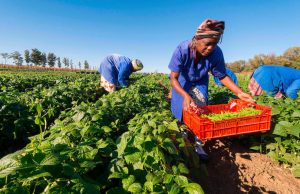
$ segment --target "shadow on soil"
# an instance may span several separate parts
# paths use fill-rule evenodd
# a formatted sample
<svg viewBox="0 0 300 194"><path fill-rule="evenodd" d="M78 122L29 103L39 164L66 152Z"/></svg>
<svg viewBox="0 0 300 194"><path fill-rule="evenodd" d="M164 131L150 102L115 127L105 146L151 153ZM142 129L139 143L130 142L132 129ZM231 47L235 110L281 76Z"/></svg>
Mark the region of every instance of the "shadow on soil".
<svg viewBox="0 0 300 194"><path fill-rule="evenodd" d="M199 183L202 187L205 193L212 194L228 194L251 193L255 194L264 193L268 193L272 194L277 192L269 191L268 192L263 188L254 186L244 183L243 177L240 176L239 169L244 167L239 167L235 162L237 152L245 159L250 159L249 150L240 144L236 142L231 141L227 139L222 139L220 140L213 140L207 141L204 147L205 151L209 154L209 161L205 164L200 162L197 164L194 162L189 161L188 165L191 171L190 175L191 179Z"/></svg>

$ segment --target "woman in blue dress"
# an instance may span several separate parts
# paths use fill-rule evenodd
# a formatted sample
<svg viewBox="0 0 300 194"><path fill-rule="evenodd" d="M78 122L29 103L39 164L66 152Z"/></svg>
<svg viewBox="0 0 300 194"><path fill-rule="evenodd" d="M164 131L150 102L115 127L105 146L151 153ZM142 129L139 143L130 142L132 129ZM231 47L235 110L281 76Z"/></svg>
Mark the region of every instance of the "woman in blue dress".
<svg viewBox="0 0 300 194"><path fill-rule="evenodd" d="M208 105L208 72L210 71L214 77L216 77L237 96L241 99L250 103L254 103L255 102L250 94L243 92L227 75L223 55L221 50L217 45L223 33L225 26L223 21L212 20L208 19L203 22L198 28L192 40L188 40L183 42L178 45L174 52L168 67L171 71L170 77L172 88L171 110L175 117L180 121L182 120L182 109L188 109L190 105Z"/></svg>
<svg viewBox="0 0 300 194"><path fill-rule="evenodd" d="M288 97L294 100L298 98L298 94L297 94L300 90L300 70L295 69L287 67L281 66L262 65L256 69L251 77L248 87L252 95L260 95L265 93L276 98L280 98L284 96Z"/></svg>
<svg viewBox="0 0 300 194"><path fill-rule="evenodd" d="M98 70L101 75L101 79L100 81L101 85L105 90L109 92L113 92L116 91L117 87L125 87L129 86L127 81L132 73L140 70L144 67L141 61L137 59L132 60L128 57L117 54L113 54L103 58L105 59L101 62L99 70Z"/></svg>

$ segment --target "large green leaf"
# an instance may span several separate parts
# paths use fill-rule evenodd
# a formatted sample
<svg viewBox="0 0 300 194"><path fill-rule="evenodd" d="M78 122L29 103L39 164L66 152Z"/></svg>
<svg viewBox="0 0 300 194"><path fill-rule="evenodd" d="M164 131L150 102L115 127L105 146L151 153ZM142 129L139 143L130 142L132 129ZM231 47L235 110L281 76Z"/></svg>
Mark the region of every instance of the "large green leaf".
<svg viewBox="0 0 300 194"><path fill-rule="evenodd" d="M298 165L292 168L292 172L295 177L300 178L300 165Z"/></svg>
<svg viewBox="0 0 300 194"><path fill-rule="evenodd" d="M94 169L92 168L96 167L96 163L92 161L82 161L84 162L80 163L80 167L90 169Z"/></svg>
<svg viewBox="0 0 300 194"><path fill-rule="evenodd" d="M168 125L168 129L178 131L179 133L179 130L176 120L175 120Z"/></svg>
<svg viewBox="0 0 300 194"><path fill-rule="evenodd" d="M296 125L291 127L290 127L288 131L288 133L299 138L300 129L300 125Z"/></svg>
<svg viewBox="0 0 300 194"><path fill-rule="evenodd" d="M280 110L278 108L274 107L272 109L272 116L280 114Z"/></svg>
<svg viewBox="0 0 300 194"><path fill-rule="evenodd" d="M77 113L73 116L73 120L76 122L78 122L82 120L85 115L85 114L86 113L81 111Z"/></svg>
<svg viewBox="0 0 300 194"><path fill-rule="evenodd" d="M295 110L291 116L294 117L300 117L300 110Z"/></svg>
<svg viewBox="0 0 300 194"><path fill-rule="evenodd" d="M156 123L152 120L148 120L148 123L150 127L157 128L157 127Z"/></svg>
<svg viewBox="0 0 300 194"><path fill-rule="evenodd" d="M167 193L174 194L180 194L181 193L180 190L179 186L175 184L174 183L171 187L170 191Z"/></svg>
<svg viewBox="0 0 300 194"><path fill-rule="evenodd" d="M129 148L131 149L126 149L126 153L124 155L125 160L128 164L129 163L133 164L141 160L142 153L140 152L138 151L140 150L133 148Z"/></svg>
<svg viewBox="0 0 300 194"><path fill-rule="evenodd" d="M83 138L85 135L85 134L89 129L89 127L85 126L84 128L80 130L80 134Z"/></svg>
<svg viewBox="0 0 300 194"><path fill-rule="evenodd" d="M173 181L174 175L170 174L166 174L164 177L164 179L163 183L167 184L171 183L172 179Z"/></svg>
<svg viewBox="0 0 300 194"><path fill-rule="evenodd" d="M119 178L123 178L124 174L119 172L113 172L109 175L108 179Z"/></svg>
<svg viewBox="0 0 300 194"><path fill-rule="evenodd" d="M162 146L163 148L167 150L170 154L177 154L177 150L174 144L171 139L167 138L166 138L163 143Z"/></svg>
<svg viewBox="0 0 300 194"><path fill-rule="evenodd" d="M175 179L174 179L177 184L182 187L184 187L188 185L188 181L187 177L180 175L175 176Z"/></svg>
<svg viewBox="0 0 300 194"><path fill-rule="evenodd" d="M287 135L287 133L284 127L280 124L276 124L276 125L274 129L273 134L278 135L284 137L288 136Z"/></svg>
<svg viewBox="0 0 300 194"><path fill-rule="evenodd" d="M180 173L184 174L188 174L189 172L188 168L182 163L181 162L178 166L178 168L180 172Z"/></svg>
<svg viewBox="0 0 300 194"><path fill-rule="evenodd" d="M146 181L144 184L144 186L147 190L148 191L152 192L153 190L153 183L150 181Z"/></svg>
<svg viewBox="0 0 300 194"><path fill-rule="evenodd" d="M31 176L26 177L26 178L27 179L23 180L25 185L30 183L32 181L38 179L42 177L52 177L52 175L48 172L42 172L40 173L31 175Z"/></svg>
<svg viewBox="0 0 300 194"><path fill-rule="evenodd" d="M128 189L129 192L136 193L141 193L142 189L142 187L140 183L134 183L130 185Z"/></svg>
<svg viewBox="0 0 300 194"><path fill-rule="evenodd" d="M192 194L204 194L204 192L199 184L195 183L189 183L185 189L187 193Z"/></svg>
<svg viewBox="0 0 300 194"><path fill-rule="evenodd" d="M128 190L129 186L134 183L135 179L136 178L132 175L131 175L127 178L122 179L122 184L124 189L127 190Z"/></svg>
<svg viewBox="0 0 300 194"><path fill-rule="evenodd" d="M96 144L98 149L106 148L109 144L109 143L102 139L98 140Z"/></svg>
<svg viewBox="0 0 300 194"><path fill-rule="evenodd" d="M125 150L127 146L128 140L130 137L130 133L128 132L127 132L123 133L123 134L119 140L119 143L117 145L117 150L118 156L119 156L123 155Z"/></svg>
<svg viewBox="0 0 300 194"><path fill-rule="evenodd" d="M272 158L276 160L278 160L278 155L275 153L277 152L271 151L266 155L268 155Z"/></svg>
<svg viewBox="0 0 300 194"><path fill-rule="evenodd" d="M107 126L104 126L100 128L106 133L108 133L112 131L112 129L111 128Z"/></svg>
<svg viewBox="0 0 300 194"><path fill-rule="evenodd" d="M293 124L287 121L280 121L279 124L286 128L288 128L292 126Z"/></svg>
<svg viewBox="0 0 300 194"><path fill-rule="evenodd" d="M154 175L154 174L148 172L148 174L146 176L146 180L149 181L153 183L153 185L160 184L158 183L162 182L162 179L165 177L158 174Z"/></svg>
<svg viewBox="0 0 300 194"><path fill-rule="evenodd" d="M274 150L278 147L277 143L270 143L266 145L266 148L269 150Z"/></svg>
<svg viewBox="0 0 300 194"><path fill-rule="evenodd" d="M61 161L59 157L53 154L49 154L51 155L46 155L46 156L40 163L40 165L57 165L61 163Z"/></svg>
<svg viewBox="0 0 300 194"><path fill-rule="evenodd" d="M3 178L13 173L15 173L20 166L20 164L17 158L17 153L19 153L21 152L16 152L16 153L10 154L4 157L0 160L0 178Z"/></svg>

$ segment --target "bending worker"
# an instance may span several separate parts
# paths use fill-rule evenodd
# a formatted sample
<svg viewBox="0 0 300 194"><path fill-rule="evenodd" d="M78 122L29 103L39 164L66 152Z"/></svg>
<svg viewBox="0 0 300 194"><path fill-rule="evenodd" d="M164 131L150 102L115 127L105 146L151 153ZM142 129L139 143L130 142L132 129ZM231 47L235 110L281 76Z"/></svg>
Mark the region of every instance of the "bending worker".
<svg viewBox="0 0 300 194"><path fill-rule="evenodd" d="M228 68L226 68L226 75L229 76L232 81L237 85L238 85L238 81L237 77L233 71ZM216 85L220 86L224 86L220 80L220 79L214 76L214 81Z"/></svg>
<svg viewBox="0 0 300 194"><path fill-rule="evenodd" d="M294 99L294 100L298 98L298 93L300 89L300 70L295 69L283 66L262 65L254 71L252 75L249 83L248 88L252 95L260 95L265 93L276 98L281 98L283 95L290 98Z"/></svg>
<svg viewBox="0 0 300 194"><path fill-rule="evenodd" d="M213 76L219 78L222 84L223 84L242 100L252 103L255 102L251 95L242 91L230 78L226 73L225 65L222 50L217 45L224 30L225 26L224 22L215 20L207 19L198 28L192 40L188 40L183 42L178 45L174 52L168 67L171 71L170 77L171 81L172 89L171 110L175 117L180 121L182 120L182 109L188 109L190 105L208 105L208 72L211 71Z"/></svg>
<svg viewBox="0 0 300 194"><path fill-rule="evenodd" d="M141 61L137 59L132 60L125 56L122 56L117 54L113 54L103 58L105 59L101 62L99 70L98 70L101 75L101 79L100 81L101 85L105 90L109 92L113 92L116 91L117 87L127 87L128 85L129 76L134 72L141 70L143 67L143 65Z"/></svg>

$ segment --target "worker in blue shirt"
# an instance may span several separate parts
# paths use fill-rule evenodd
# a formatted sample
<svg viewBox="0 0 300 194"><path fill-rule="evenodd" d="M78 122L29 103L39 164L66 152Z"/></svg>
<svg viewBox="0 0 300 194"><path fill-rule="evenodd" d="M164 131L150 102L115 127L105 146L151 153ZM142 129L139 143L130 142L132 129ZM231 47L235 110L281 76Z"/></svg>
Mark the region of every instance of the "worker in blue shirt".
<svg viewBox="0 0 300 194"><path fill-rule="evenodd" d="M168 67L171 70L170 77L172 88L171 110L174 116L180 121L182 120L182 113L183 109L187 109L191 106L196 105L208 105L208 72L211 72L214 77L216 77L227 87L242 100L252 103L255 102L251 95L242 91L227 75L222 50L217 45L223 33L225 26L223 21L212 20L208 19L203 22L198 28L192 40L188 40L183 42L178 45L174 52Z"/></svg>
<svg viewBox="0 0 300 194"><path fill-rule="evenodd" d="M252 95L260 95L264 93L264 92L268 95L272 96L276 98L280 98L284 96L288 97L294 100L298 98L298 94L297 94L300 90L300 70L295 69L283 66L262 65L256 69L250 79L249 83L248 88Z"/></svg>
<svg viewBox="0 0 300 194"><path fill-rule="evenodd" d="M238 85L238 81L237 77L233 71L228 68L226 68L226 75L237 85ZM214 76L214 78L213 76L215 84L217 84L219 86L224 86L220 80L219 78Z"/></svg>
<svg viewBox="0 0 300 194"><path fill-rule="evenodd" d="M113 92L116 91L117 87L125 87L129 86L127 81L132 73L140 70L144 67L141 61L137 59L132 60L128 57L117 54L113 54L103 58L105 59L101 62L99 70L98 70L101 75L101 79L100 81L101 85L105 90L109 92Z"/></svg>

